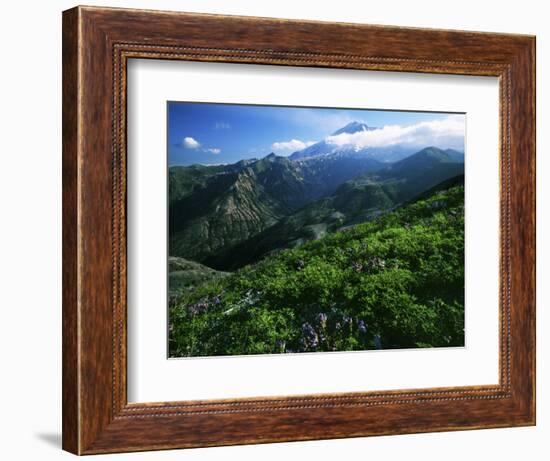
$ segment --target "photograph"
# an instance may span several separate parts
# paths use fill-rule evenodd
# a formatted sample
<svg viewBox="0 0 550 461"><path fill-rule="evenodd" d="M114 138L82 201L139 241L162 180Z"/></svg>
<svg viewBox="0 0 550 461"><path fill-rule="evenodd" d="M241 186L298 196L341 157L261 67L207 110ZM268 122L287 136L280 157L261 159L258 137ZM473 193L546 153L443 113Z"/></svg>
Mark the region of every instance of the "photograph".
<svg viewBox="0 0 550 461"><path fill-rule="evenodd" d="M168 357L173 358L454 347L465 347L464 272L464 182L466 114L423 111L282 106L171 101L167 102L168 248Z"/></svg>
<svg viewBox="0 0 550 461"><path fill-rule="evenodd" d="M396 4L349 2L264 2L204 0L183 5L120 1L115 5L78 5L40 1L32 6L11 1L4 28L16 72L4 72L6 119L20 125L6 130L5 195L5 277L6 335L7 383L9 434L5 459L60 459L69 455L104 455L161 460L186 458L257 460L356 458L359 453L380 459L465 460L490 447L492 458L507 461L546 452L550 424L542 427L546 378L539 368L550 342L541 348L537 310L543 307L546 222L540 216L550 189L538 162L544 159L544 99L536 84L541 70L550 76L550 31L539 3L529 0L513 10L477 2L452 10L398 0ZM40 149L24 149L36 137ZM31 86L22 75L37 76Z"/></svg>

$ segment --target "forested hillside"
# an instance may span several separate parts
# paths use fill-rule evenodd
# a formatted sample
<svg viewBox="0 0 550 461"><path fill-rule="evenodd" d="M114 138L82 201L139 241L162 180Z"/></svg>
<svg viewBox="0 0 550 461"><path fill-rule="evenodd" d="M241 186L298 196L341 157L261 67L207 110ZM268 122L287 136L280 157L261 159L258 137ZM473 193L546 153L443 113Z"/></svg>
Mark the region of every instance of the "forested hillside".
<svg viewBox="0 0 550 461"><path fill-rule="evenodd" d="M182 290L170 299L170 356L236 355L270 353L454 346L464 345L464 198L463 177L458 177L433 188L418 199L397 207L372 220L327 234L316 240L272 254L229 275L214 273L210 280L189 291Z"/></svg>

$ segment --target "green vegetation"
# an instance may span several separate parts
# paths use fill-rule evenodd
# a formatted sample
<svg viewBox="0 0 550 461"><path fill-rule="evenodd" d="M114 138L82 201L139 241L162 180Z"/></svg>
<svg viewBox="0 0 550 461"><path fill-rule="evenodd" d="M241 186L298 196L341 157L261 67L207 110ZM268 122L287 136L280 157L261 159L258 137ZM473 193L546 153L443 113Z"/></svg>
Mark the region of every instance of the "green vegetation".
<svg viewBox="0 0 550 461"><path fill-rule="evenodd" d="M208 281L215 280L227 276L229 273L217 271L199 263L176 257L169 257L169 296L173 298L192 291L197 287Z"/></svg>
<svg viewBox="0 0 550 461"><path fill-rule="evenodd" d="M348 197L338 208L334 197L315 202L317 209L325 203L322 222L309 222L290 212L286 220L299 220L298 228L307 229L315 240L298 242L296 247L272 252L257 262L245 266L231 274L217 272L199 264L176 259L170 261L181 283L170 299L169 352L171 357L225 355L454 346L462 346L464 341L464 189L460 178L438 185L424 181L422 187L416 185L422 175L414 173L431 167L434 155L438 166L431 171L446 171L436 178L440 182L464 171L437 150L424 153L422 170L409 167L406 174L394 167L393 173L379 172L376 185L373 176L356 180L354 184L363 184L370 196L380 200L378 216L370 216L369 221L343 228L346 219L357 218L345 208L369 209L361 199L356 207ZM194 186L205 191L207 181L202 177ZM190 278L195 280L193 289L184 289ZM355 185L345 184L345 191L357 191ZM183 197L191 189L177 186ZM305 215L312 210L305 208L297 212ZM395 188L383 187L390 180ZM399 193L392 198L391 189ZM397 201L406 204L396 208Z"/></svg>
<svg viewBox="0 0 550 461"><path fill-rule="evenodd" d="M221 270L232 269L237 258L229 249L254 237L303 207L333 192L344 182L360 174L380 170L382 163L366 158L323 158L297 162L272 154L262 159L241 161L232 165L171 167L169 171L169 235L170 255L193 260ZM241 256L242 250L236 250Z"/></svg>
<svg viewBox="0 0 550 461"><path fill-rule="evenodd" d="M249 234L248 238L243 238L242 232L234 232L233 244L226 243L215 252L205 255L200 261L211 267L222 270L234 270L257 261L266 256L282 249L296 247L308 241L318 239L329 233L360 223L374 219L399 205L412 199L442 182L454 177L463 176L464 163L455 162L452 153L432 147L420 151L413 155L377 171L358 175L342 183L330 194L309 202L269 226L264 226ZM347 167L341 165L342 161L314 159L302 163L314 162L318 164L329 163L333 171L347 171ZM250 220L250 207L241 207L241 212ZM201 234L204 246L208 240L207 234ZM211 216L208 223L217 223L216 217ZM223 227L229 231L234 226ZM344 177L336 173L332 177ZM292 164L286 159L280 160ZM220 228L216 225L209 228Z"/></svg>

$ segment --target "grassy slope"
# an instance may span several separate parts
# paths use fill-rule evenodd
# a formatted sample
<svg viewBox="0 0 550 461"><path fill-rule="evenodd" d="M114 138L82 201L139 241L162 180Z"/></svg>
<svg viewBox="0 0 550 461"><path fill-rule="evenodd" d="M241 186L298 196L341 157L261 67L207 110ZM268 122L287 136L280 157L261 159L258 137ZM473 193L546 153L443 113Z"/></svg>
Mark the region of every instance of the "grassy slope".
<svg viewBox="0 0 550 461"><path fill-rule="evenodd" d="M446 190L439 191L377 219L279 253L254 265L248 266L229 276L212 281L192 292L183 293L170 309L170 356L226 355L310 351L353 350L442 346L462 346L464 341L464 191L461 185Z"/></svg>
<svg viewBox="0 0 550 461"><path fill-rule="evenodd" d="M173 257L169 257L169 294L172 299L182 295L193 290L198 286L206 282L218 279L227 276L229 273L217 271L194 261L190 261L183 258Z"/></svg>

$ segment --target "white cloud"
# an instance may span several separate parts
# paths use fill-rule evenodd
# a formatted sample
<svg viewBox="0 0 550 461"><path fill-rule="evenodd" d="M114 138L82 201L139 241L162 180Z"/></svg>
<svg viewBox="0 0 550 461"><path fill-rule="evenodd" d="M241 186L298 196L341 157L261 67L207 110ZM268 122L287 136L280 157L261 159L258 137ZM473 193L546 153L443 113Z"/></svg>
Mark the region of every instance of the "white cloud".
<svg viewBox="0 0 550 461"><path fill-rule="evenodd" d="M407 126L395 125L387 125L382 128L370 131L361 131L354 133L344 133L326 138L326 143L341 147L351 147L357 149L372 147L384 147L398 144L423 147L432 145L444 148L457 148L462 149L464 145L465 127L465 115L450 115L445 118L431 121L420 122L416 124Z"/></svg>
<svg viewBox="0 0 550 461"><path fill-rule="evenodd" d="M200 142L198 142L195 138L191 137L185 137L182 142L182 145L184 148L198 150L202 152L214 154L216 154L216 155L221 153L221 149L217 148L204 148L202 147Z"/></svg>
<svg viewBox="0 0 550 461"><path fill-rule="evenodd" d="M289 141L275 142L271 146L274 151L289 151L294 152L305 148L315 143L314 141L309 141L305 142L297 139L293 139Z"/></svg>
<svg viewBox="0 0 550 461"><path fill-rule="evenodd" d="M231 127L229 123L223 122L216 122L215 125L215 129L219 130L222 129L228 129Z"/></svg>
<svg viewBox="0 0 550 461"><path fill-rule="evenodd" d="M185 148L192 149L196 149L200 147L200 143L198 141L191 137L185 137L182 142L182 144Z"/></svg>

